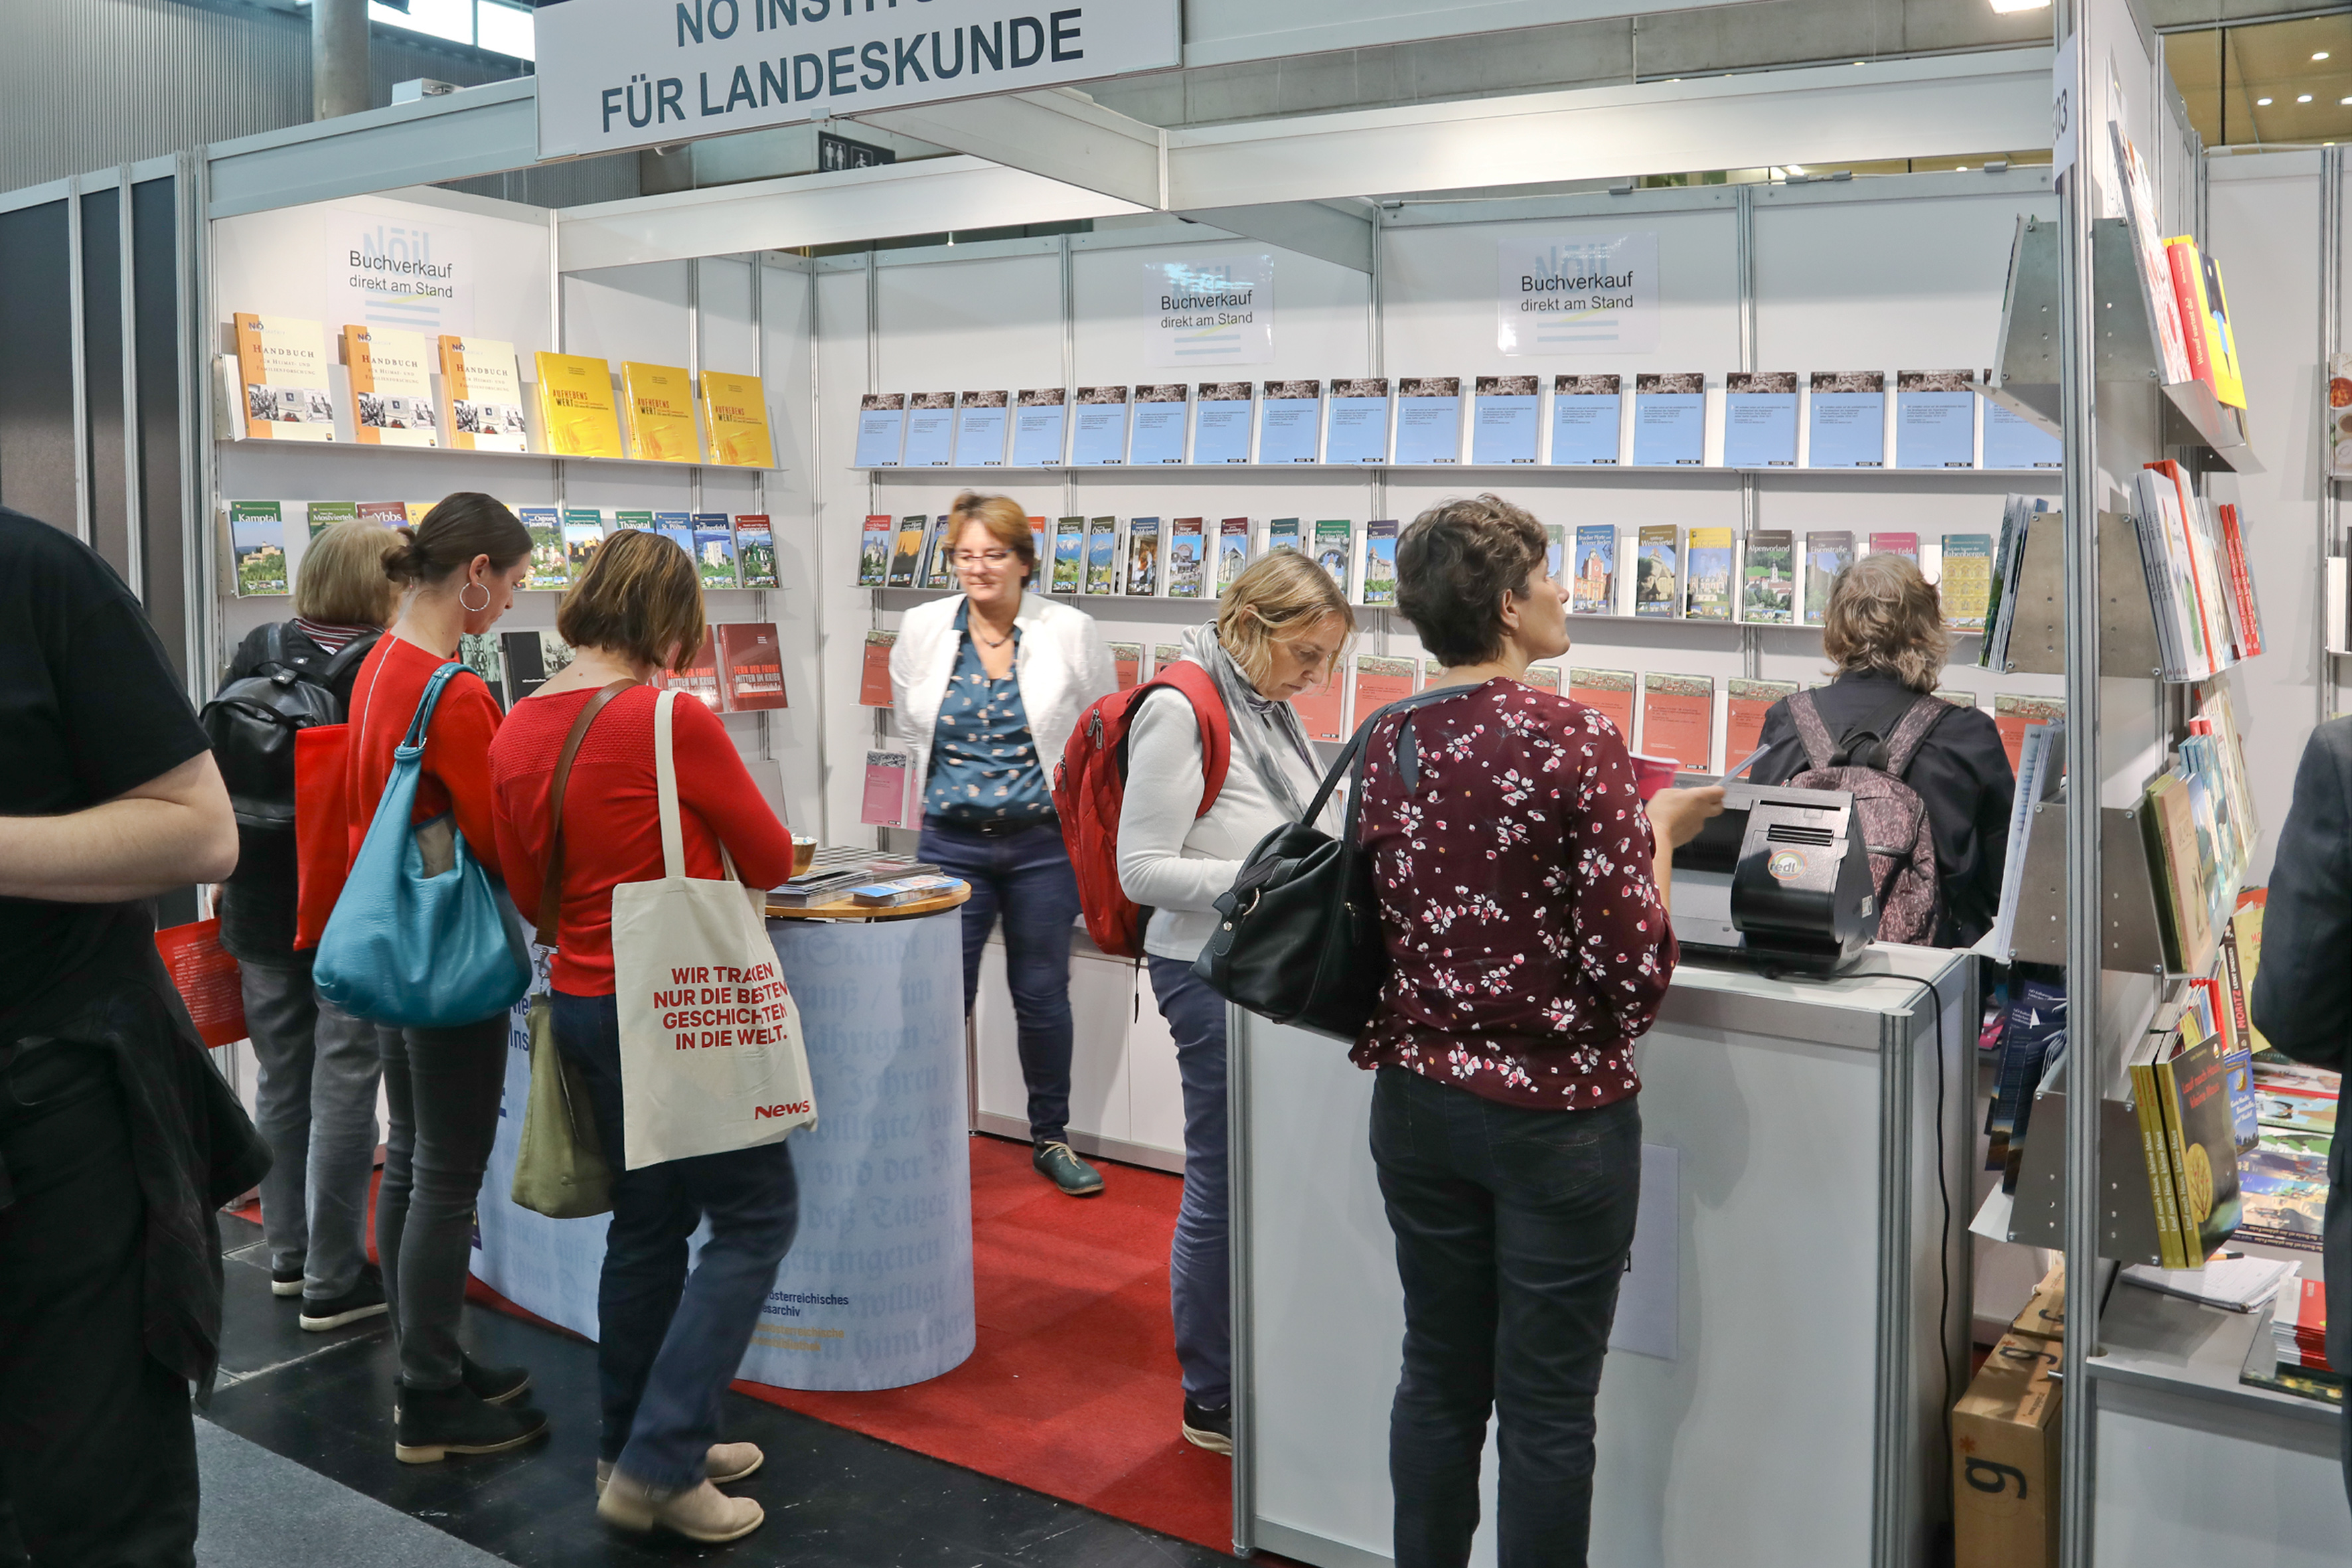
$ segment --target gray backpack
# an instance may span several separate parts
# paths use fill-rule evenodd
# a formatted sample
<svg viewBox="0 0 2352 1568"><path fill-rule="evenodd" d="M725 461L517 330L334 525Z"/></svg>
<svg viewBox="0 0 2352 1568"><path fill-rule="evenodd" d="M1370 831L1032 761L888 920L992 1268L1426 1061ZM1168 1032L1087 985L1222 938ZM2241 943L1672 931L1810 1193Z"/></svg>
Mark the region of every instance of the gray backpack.
<svg viewBox="0 0 2352 1568"><path fill-rule="evenodd" d="M1934 941L1942 907L1937 858L1926 804L1902 779L1925 738L1952 709L1934 696L1908 692L1832 742L1810 690L1794 693L1785 700L1811 766L1786 782L1789 787L1848 792L1853 796L1861 837L1867 849L1872 883L1879 908L1878 941L1925 945Z"/></svg>

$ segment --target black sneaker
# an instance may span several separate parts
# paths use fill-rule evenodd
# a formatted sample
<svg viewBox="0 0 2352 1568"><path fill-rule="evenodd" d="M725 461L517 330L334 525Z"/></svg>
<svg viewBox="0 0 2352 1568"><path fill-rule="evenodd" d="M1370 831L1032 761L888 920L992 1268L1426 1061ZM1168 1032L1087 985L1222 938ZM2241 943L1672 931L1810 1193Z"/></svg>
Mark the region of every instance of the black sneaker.
<svg viewBox="0 0 2352 1568"><path fill-rule="evenodd" d="M1188 1397L1184 1402L1181 1432L1185 1440L1203 1449L1230 1457L1233 1451L1231 1403L1212 1409L1201 1406Z"/></svg>
<svg viewBox="0 0 2352 1568"><path fill-rule="evenodd" d="M1033 1168L1046 1176L1066 1195L1084 1196L1098 1194L1104 1188L1103 1177L1097 1170L1076 1154L1066 1142L1053 1141L1036 1143L1033 1158Z"/></svg>
<svg viewBox="0 0 2352 1568"><path fill-rule="evenodd" d="M324 1331L388 1311L380 1271L374 1265L364 1266L352 1288L339 1297L324 1300L305 1300L299 1325L308 1331Z"/></svg>
<svg viewBox="0 0 2352 1568"><path fill-rule="evenodd" d="M507 1405L519 1398L530 1388L531 1379L528 1369L522 1367L488 1365L478 1363L469 1355L462 1355L462 1384L487 1404L494 1405Z"/></svg>
<svg viewBox="0 0 2352 1568"><path fill-rule="evenodd" d="M501 1453L522 1447L545 1435L547 1419L537 1408L489 1405L462 1383L449 1390L424 1391L402 1384L395 1414L395 1457L404 1464L436 1463L451 1455L483 1455Z"/></svg>
<svg viewBox="0 0 2352 1568"><path fill-rule="evenodd" d="M271 1291L274 1297L284 1298L301 1296L305 1278L304 1269L299 1266L289 1269L273 1268L271 1274Z"/></svg>

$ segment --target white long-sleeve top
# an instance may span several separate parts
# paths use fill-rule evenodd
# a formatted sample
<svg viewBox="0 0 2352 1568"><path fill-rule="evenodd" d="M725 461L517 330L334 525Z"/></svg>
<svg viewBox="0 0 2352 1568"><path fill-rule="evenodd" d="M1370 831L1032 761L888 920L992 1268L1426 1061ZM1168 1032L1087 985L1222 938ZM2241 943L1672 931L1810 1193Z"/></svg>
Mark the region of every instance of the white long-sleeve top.
<svg viewBox="0 0 2352 1568"><path fill-rule="evenodd" d="M1231 888L1247 854L1266 834L1287 822L1236 742L1218 799L1208 814L1195 817L1203 789L1203 754L1196 716L1182 693L1164 689L1148 696L1130 720L1127 781L1119 826L1118 875L1127 896L1152 910L1144 935L1147 954L1185 961L1196 959L1215 928L1214 900ZM1245 711L1228 714L1231 725L1265 725L1269 738L1265 750L1283 766L1300 802L1310 801L1320 781L1294 746L1266 718ZM1339 830L1337 799L1326 808L1326 830Z"/></svg>

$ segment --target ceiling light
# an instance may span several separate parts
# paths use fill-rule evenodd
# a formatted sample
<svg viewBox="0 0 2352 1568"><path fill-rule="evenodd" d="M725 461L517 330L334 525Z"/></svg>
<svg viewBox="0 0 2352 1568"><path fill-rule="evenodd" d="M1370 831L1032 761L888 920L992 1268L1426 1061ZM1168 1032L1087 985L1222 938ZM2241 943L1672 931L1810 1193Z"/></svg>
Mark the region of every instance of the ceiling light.
<svg viewBox="0 0 2352 1568"><path fill-rule="evenodd" d="M2314 53L2311 58L2314 62L2327 60L2330 57L2329 51L2322 50Z"/></svg>
<svg viewBox="0 0 2352 1568"><path fill-rule="evenodd" d="M2273 100L2268 97L2257 99L2256 102L2257 106L2270 106Z"/></svg>
<svg viewBox="0 0 2352 1568"><path fill-rule="evenodd" d="M2308 103L2313 101L2313 95L2305 93L2298 96L2296 101L2299 103Z"/></svg>
<svg viewBox="0 0 2352 1568"><path fill-rule="evenodd" d="M1785 166L1788 173L1801 175L1805 174L1807 171L1801 165L1792 163Z"/></svg>
<svg viewBox="0 0 2352 1568"><path fill-rule="evenodd" d="M2051 0L1990 0L1990 7L1996 14L2011 14L2046 8Z"/></svg>
<svg viewBox="0 0 2352 1568"><path fill-rule="evenodd" d="M2352 105L2352 97L2349 97L2339 100L2339 105Z"/></svg>

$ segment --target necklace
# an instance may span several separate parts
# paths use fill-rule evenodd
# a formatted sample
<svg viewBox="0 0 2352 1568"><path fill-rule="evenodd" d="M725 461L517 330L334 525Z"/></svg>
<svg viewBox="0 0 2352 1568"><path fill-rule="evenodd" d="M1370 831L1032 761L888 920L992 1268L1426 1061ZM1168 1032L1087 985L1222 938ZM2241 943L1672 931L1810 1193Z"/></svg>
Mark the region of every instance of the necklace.
<svg viewBox="0 0 2352 1568"><path fill-rule="evenodd" d="M988 647L992 649L1003 647L1012 639L1012 631L1009 627L1003 637L991 637L982 627L976 616L968 623L967 629Z"/></svg>

